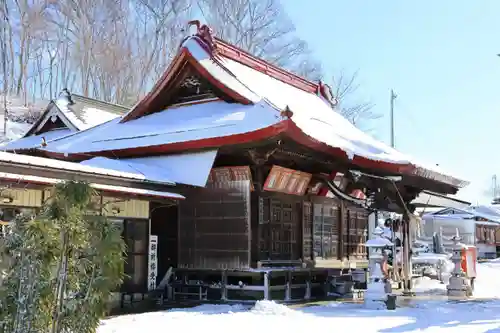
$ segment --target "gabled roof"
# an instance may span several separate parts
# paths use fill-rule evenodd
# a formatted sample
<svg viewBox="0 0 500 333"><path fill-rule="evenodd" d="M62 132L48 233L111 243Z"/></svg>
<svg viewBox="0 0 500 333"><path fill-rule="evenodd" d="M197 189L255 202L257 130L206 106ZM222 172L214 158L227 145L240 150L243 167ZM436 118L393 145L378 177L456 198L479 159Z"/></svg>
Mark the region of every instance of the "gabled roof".
<svg viewBox="0 0 500 333"><path fill-rule="evenodd" d="M43 141L49 141L64 137L73 133L90 128L116 118L126 113L128 108L121 106L74 94L69 95L69 92L63 91L58 99L53 100L49 103L40 117L25 134L22 138L13 141L3 146L4 150L11 151L37 148L41 147Z"/></svg>
<svg viewBox="0 0 500 333"><path fill-rule="evenodd" d="M185 39L176 58L148 95L130 110L124 117L62 139L51 141L45 149L52 152L68 154L85 154L129 157L139 155L169 153L252 142L282 135L306 147L344 159L359 167L386 170L394 173L416 175L442 182L457 188L465 186L467 182L446 174L434 166L425 165L364 133L332 109L336 103L328 87L320 82L314 83L278 68L210 35L210 28L198 25L198 30L196 34ZM213 85L217 92L217 97L188 104L173 104L169 94L185 76L187 65Z"/></svg>
<svg viewBox="0 0 500 333"><path fill-rule="evenodd" d="M55 121L57 117L65 124L67 128L73 131L81 131L118 117L126 113L129 109L126 107L105 102L75 94L70 94L65 90L58 99L51 101L41 116L26 133L24 137L41 134L40 130L42 129L44 124L50 121Z"/></svg>

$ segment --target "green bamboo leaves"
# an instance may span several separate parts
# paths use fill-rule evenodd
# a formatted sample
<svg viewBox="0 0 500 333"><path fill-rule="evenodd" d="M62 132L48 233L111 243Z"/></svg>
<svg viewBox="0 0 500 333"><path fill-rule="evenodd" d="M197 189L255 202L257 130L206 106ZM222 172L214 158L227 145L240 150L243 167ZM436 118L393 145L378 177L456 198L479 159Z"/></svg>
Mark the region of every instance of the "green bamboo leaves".
<svg viewBox="0 0 500 333"><path fill-rule="evenodd" d="M87 183L70 181L55 186L52 196L37 217L16 217L11 231L2 242L0 270L3 266L4 277L0 281L0 320L3 324L2 333L92 333L96 331L100 320L106 313L109 298L123 281L123 273L125 245L118 230L104 216L87 216L92 197L97 194Z"/></svg>

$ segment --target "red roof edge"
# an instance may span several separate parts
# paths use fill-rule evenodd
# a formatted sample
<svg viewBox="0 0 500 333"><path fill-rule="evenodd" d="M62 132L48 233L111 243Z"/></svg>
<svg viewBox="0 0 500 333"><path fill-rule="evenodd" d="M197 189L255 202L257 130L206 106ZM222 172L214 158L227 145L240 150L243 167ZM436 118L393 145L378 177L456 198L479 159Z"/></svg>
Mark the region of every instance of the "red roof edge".
<svg viewBox="0 0 500 333"><path fill-rule="evenodd" d="M218 56L222 56L238 62L267 75L302 90L319 95L325 99L330 103L332 107L336 105L337 101L334 97L331 88L326 84L321 81L317 83L312 82L298 75L274 65L269 62L254 56L248 52L219 38L213 36L213 30L205 24L201 25L199 19L188 22L188 26L195 25L197 29L196 36L203 48L215 58Z"/></svg>
<svg viewBox="0 0 500 333"><path fill-rule="evenodd" d="M136 118L140 117L140 116L153 100L157 98L167 85L172 72L181 65L185 58L187 53L185 49L181 48L179 52L169 65L166 71L162 74L153 87L143 98L136 103L128 113L124 115L120 122L123 123Z"/></svg>
<svg viewBox="0 0 500 333"><path fill-rule="evenodd" d="M168 88L185 64L189 64L195 68L203 77L222 91L233 98L238 102L244 104L251 104L252 102L246 98L217 80L201 66L197 62L187 47L182 44L177 54L169 65L167 69L158 80L148 94L137 103L119 122L122 123L141 117L149 108L152 103L163 94L168 93ZM197 43L211 56L213 56L215 46L207 36L203 29L210 29L205 26L198 29L198 33L194 36Z"/></svg>
<svg viewBox="0 0 500 333"><path fill-rule="evenodd" d="M216 47L216 55L221 55L250 67L258 71L305 91L316 94L319 90L319 83L314 83L302 77L274 65L262 59L256 57L238 47L231 44L219 38L215 37Z"/></svg>

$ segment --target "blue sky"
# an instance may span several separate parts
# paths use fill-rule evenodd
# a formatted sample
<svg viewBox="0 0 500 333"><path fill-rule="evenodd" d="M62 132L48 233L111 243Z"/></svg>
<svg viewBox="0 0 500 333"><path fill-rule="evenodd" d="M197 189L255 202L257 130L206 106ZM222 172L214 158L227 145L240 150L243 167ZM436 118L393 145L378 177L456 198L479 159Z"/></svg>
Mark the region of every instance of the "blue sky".
<svg viewBox="0 0 500 333"><path fill-rule="evenodd" d="M500 52L500 1L428 0L415 1L363 0L317 0L310 2L299 0L282 1L302 38L307 40L316 57L322 60L327 76L344 70L351 72L359 71L359 88L357 95L376 104L373 111L384 116L370 124L376 137L389 143L389 104L390 88L394 89L398 96L395 104L396 148L427 162L438 163L442 168L471 181L470 185L459 192L459 197L475 202L488 203L489 199L484 193L491 185L492 174L500 173L500 150L497 143L500 130L500 58L495 55Z"/></svg>

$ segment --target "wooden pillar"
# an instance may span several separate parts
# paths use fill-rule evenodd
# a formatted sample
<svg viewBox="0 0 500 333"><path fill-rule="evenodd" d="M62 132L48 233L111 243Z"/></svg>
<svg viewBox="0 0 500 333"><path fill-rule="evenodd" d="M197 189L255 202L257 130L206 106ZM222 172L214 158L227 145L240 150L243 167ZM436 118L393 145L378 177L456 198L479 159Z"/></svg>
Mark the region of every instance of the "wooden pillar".
<svg viewBox="0 0 500 333"><path fill-rule="evenodd" d="M287 271L286 274L286 282L285 297L285 301L290 301L291 299L291 284L292 282L291 271Z"/></svg>
<svg viewBox="0 0 500 333"><path fill-rule="evenodd" d="M269 277L270 272L265 272L264 275L264 300L271 300L270 289L270 275Z"/></svg>
<svg viewBox="0 0 500 333"><path fill-rule="evenodd" d="M412 271L410 245L411 247L410 230L409 226L410 222L410 217L406 211L403 215L402 228L403 244L403 278L404 284L403 289L403 293L408 294L412 294Z"/></svg>
<svg viewBox="0 0 500 333"><path fill-rule="evenodd" d="M339 228L339 234L338 232L339 237L338 248L338 260L342 260L345 254L344 251L344 233L343 235L344 226L346 222L347 213L347 209L345 204L343 201L339 201L339 224L338 222Z"/></svg>
<svg viewBox="0 0 500 333"><path fill-rule="evenodd" d="M227 301L227 271L225 270L222 271L222 275L221 296L221 300L223 301Z"/></svg>
<svg viewBox="0 0 500 333"><path fill-rule="evenodd" d="M305 300L309 300L311 297L311 272L309 269L308 274L308 275L306 283L306 289L304 298Z"/></svg>

